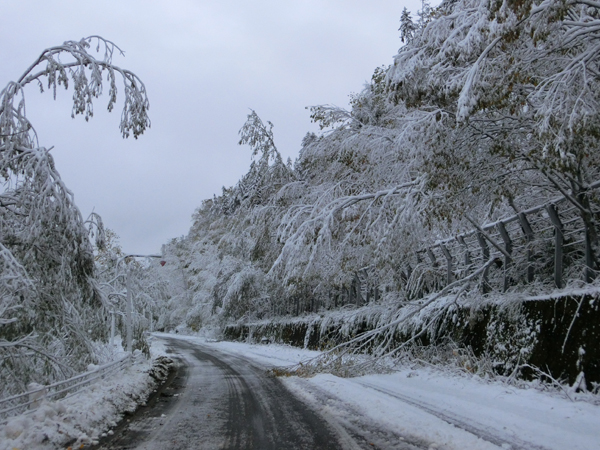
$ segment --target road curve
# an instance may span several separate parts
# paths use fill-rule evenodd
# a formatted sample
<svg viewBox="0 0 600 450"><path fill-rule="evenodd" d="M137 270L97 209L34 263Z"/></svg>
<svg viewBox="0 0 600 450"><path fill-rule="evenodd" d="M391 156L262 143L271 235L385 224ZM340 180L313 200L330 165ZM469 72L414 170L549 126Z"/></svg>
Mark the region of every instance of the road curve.
<svg viewBox="0 0 600 450"><path fill-rule="evenodd" d="M120 450L129 449L148 450L172 448L181 449L279 449L343 449L335 434L323 419L290 393L277 378L267 377L264 369L256 366L244 358L215 351L211 348L177 339L167 339L170 348L184 360L186 366L182 378L171 387L169 392L161 393L163 404L150 409L145 413L133 418L107 442L102 444L103 449Z"/></svg>

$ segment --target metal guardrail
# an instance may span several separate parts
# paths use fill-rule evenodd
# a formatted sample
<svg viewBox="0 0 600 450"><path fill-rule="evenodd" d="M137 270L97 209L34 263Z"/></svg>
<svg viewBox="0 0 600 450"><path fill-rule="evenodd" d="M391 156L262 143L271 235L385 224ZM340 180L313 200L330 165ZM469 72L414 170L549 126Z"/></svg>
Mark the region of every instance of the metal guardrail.
<svg viewBox="0 0 600 450"><path fill-rule="evenodd" d="M130 353L123 358L98 367L94 370L83 373L69 379L58 382L31 390L27 392L2 399L0 399L0 424L5 423L9 417L18 414L36 411L31 406L37 406L43 399L60 398L68 398L66 394L89 384L129 365L134 361L134 357Z"/></svg>
<svg viewBox="0 0 600 450"><path fill-rule="evenodd" d="M447 284L465 277L491 259L495 259L497 263L486 270L482 278L482 288L483 292L496 291L506 291L511 285L532 283L535 279L545 279L552 278L556 286L560 288L564 286L565 270L569 269L568 278L573 279L579 277L588 282L596 276L590 259L591 251L586 228L576 207L563 196L544 204L480 227L475 224L476 228L469 231L435 243L418 251L407 263L407 279L411 274L411 269L423 264L436 271L445 278L441 284ZM594 183L592 189L600 188L600 183Z"/></svg>
<svg viewBox="0 0 600 450"><path fill-rule="evenodd" d="M423 247L411 255L405 255L402 266L397 269L407 288L418 276L429 277L430 286L418 286L411 298L419 298L430 292L435 292L455 281L465 278L491 260L495 262L485 270L481 277L481 290L485 293L493 291L503 292L513 285L552 280L557 287L562 288L566 280L582 279L588 283L598 275L592 266L589 237L578 208L565 197L561 196L511 216L480 226L473 221L473 229ZM361 306L372 301L377 302L380 297L376 271L365 268L355 273L350 286L340 286L331 290L328 298L317 298L309 293L295 296L286 303L272 305L272 313L278 315L299 315L305 312L317 312L323 308L334 309L350 305ZM600 180L590 185L587 194L596 208L600 202ZM600 211L594 210L593 215L600 222Z"/></svg>

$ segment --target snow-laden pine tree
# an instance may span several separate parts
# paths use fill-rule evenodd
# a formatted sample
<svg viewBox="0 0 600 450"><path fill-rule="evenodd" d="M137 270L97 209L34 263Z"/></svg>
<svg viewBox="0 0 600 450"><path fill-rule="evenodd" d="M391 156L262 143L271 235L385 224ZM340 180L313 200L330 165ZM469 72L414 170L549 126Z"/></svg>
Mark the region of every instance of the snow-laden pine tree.
<svg viewBox="0 0 600 450"><path fill-rule="evenodd" d="M111 42L95 36L46 49L16 81L9 82L0 93L0 176L3 180L0 195L0 350L0 395L15 391L22 391L30 380L42 383L69 376L82 370L96 358L95 350L100 342L106 342L108 328L104 300L97 286L94 275L94 258L88 226L101 226L97 216L92 216L86 224L73 200L73 195L61 180L50 151L39 144L34 126L27 120L25 102L27 85L35 85L42 91L51 90L55 96L59 88L73 88L72 116L83 115L87 121L93 114L94 100L108 88L108 111L113 110L117 97L117 83L121 78L125 98L120 127L122 135L138 137L150 124L147 113L149 106L144 85L136 75L113 64L113 55L121 50ZM93 45L100 58L89 52Z"/></svg>
<svg viewBox="0 0 600 450"><path fill-rule="evenodd" d="M167 267L180 267L190 294L179 294L170 299L162 310L159 326L170 330L182 324L196 331L203 325L224 320L235 320L245 317L261 317L270 311L269 299L274 291L266 284L266 273L277 256L280 246L276 239L276 229L282 210L287 204L286 196L280 194L285 187L295 183L293 169L283 162L275 143L272 123L262 121L255 111L251 111L240 131L240 145L250 145L252 160L249 170L234 187L223 189L222 195L206 200L193 216L194 223L187 237L174 240L165 246L164 252L167 257Z"/></svg>
<svg viewBox="0 0 600 450"><path fill-rule="evenodd" d="M400 29L399 27L401 41L404 43L407 43L411 41L414 34L417 28L413 21L409 11L405 7L402 12L400 20Z"/></svg>

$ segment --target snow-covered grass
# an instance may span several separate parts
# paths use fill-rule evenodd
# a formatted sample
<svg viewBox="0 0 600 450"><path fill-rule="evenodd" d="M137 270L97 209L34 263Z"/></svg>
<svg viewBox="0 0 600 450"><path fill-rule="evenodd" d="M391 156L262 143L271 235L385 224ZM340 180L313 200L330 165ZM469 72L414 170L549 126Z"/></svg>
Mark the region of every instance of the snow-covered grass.
<svg viewBox="0 0 600 450"><path fill-rule="evenodd" d="M111 433L110 428L114 427L126 412L132 412L145 401L156 385L156 381L149 374L153 360L148 360L138 353L134 363L123 370L110 374L105 378L80 390L65 398L55 401L43 401L39 407L24 414L10 418L4 425L0 425L0 450L31 449L47 450L70 447L79 448L94 444L106 433ZM162 340L153 340L152 358L165 354Z"/></svg>
<svg viewBox="0 0 600 450"><path fill-rule="evenodd" d="M352 378L342 378L329 374L319 374L310 378L286 377L280 378L290 390L310 404L332 423L343 424L344 429L384 429L416 441L431 443L431 448L457 449L530 448L563 449L600 450L600 406L594 404L597 396L589 394L572 394L570 400L559 390L540 390L535 383L522 383L517 387L504 383L499 379L491 380L468 374L434 368L406 366L393 373L369 375ZM248 344L229 342L210 342L203 338L179 336L189 341L212 346L218 350L243 356L267 368L298 365L318 356L320 352L279 345Z"/></svg>

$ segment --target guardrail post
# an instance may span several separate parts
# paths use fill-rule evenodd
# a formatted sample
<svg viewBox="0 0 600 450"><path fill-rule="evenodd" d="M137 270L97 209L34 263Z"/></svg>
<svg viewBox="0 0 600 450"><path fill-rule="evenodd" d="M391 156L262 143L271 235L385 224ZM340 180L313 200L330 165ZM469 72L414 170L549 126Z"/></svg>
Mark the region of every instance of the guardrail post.
<svg viewBox="0 0 600 450"><path fill-rule="evenodd" d="M46 398L48 393L47 387L37 383L33 382L26 385L29 392L28 396L29 404L29 409L37 409Z"/></svg>
<svg viewBox="0 0 600 450"><path fill-rule="evenodd" d="M509 235L503 222L498 222L497 227L502 239L504 242L506 252L510 255L512 255L513 245L512 241ZM503 291L506 292L508 288L509 284L509 278L508 271L511 260L508 256L505 255L504 262L504 270Z"/></svg>
<svg viewBox="0 0 600 450"><path fill-rule="evenodd" d="M415 252L417 263L417 264L421 264L422 262L421 255L420 257L420 252L418 251L416 252Z"/></svg>
<svg viewBox="0 0 600 450"><path fill-rule="evenodd" d="M351 283L354 298L356 306L361 306L362 301L361 288L361 283L357 273L355 273Z"/></svg>
<svg viewBox="0 0 600 450"><path fill-rule="evenodd" d="M482 254L483 264L486 264L490 257L489 247L486 240L484 236L481 232L477 232L476 236L478 241L481 248ZM482 277L482 293L488 293L491 288L489 284L488 277L489 267L484 270Z"/></svg>
<svg viewBox="0 0 600 450"><path fill-rule="evenodd" d="M413 270L410 264L408 262L406 265L406 277L407 281L409 280L412 275Z"/></svg>
<svg viewBox="0 0 600 450"><path fill-rule="evenodd" d="M563 233L563 226L556 207L554 204L549 204L546 208L551 221L555 229L555 246L554 269L554 278L556 286L559 288L563 288L563 282L562 278L563 272L563 242L564 238Z"/></svg>
<svg viewBox="0 0 600 450"><path fill-rule="evenodd" d="M114 310L112 311L111 312L111 325L110 344L112 348L114 346L115 328L115 314Z"/></svg>
<svg viewBox="0 0 600 450"><path fill-rule="evenodd" d="M431 248L427 247L426 252L430 260L433 267L437 267L438 265L438 263L431 249Z"/></svg>
<svg viewBox="0 0 600 450"><path fill-rule="evenodd" d="M358 278L360 282L360 287L361 297L364 292L363 300L364 304L369 304L370 300L370 296L369 275L367 270L368 269L364 268L357 273Z"/></svg>
<svg viewBox="0 0 600 450"><path fill-rule="evenodd" d="M530 224L525 214L523 213L518 213L518 218L522 229L525 235L527 242L527 260L528 264L527 269L527 280L529 283L533 282L534 274L533 266L532 262L533 258L533 252L531 246L534 239L534 233Z"/></svg>
<svg viewBox="0 0 600 450"><path fill-rule="evenodd" d="M458 236L457 239L460 244L465 247L464 263L467 267L471 265L471 261L468 244L465 241L463 236Z"/></svg>
<svg viewBox="0 0 600 450"><path fill-rule="evenodd" d="M586 283L590 283L595 277L595 273L593 269L594 265L593 253L592 249L590 233L588 226L584 223L585 229L585 263L586 265L584 273L585 281Z"/></svg>
<svg viewBox="0 0 600 450"><path fill-rule="evenodd" d="M450 284L453 280L452 256L451 254L445 245L441 244L440 243L440 247L447 261L447 284Z"/></svg>

